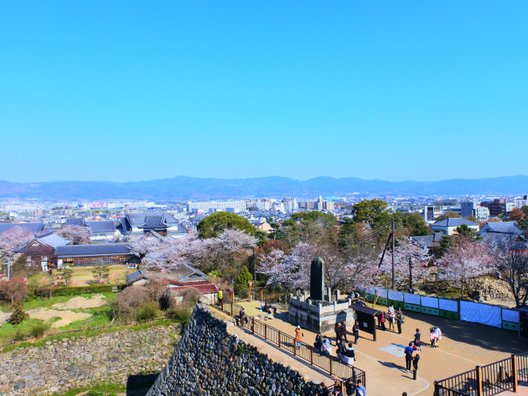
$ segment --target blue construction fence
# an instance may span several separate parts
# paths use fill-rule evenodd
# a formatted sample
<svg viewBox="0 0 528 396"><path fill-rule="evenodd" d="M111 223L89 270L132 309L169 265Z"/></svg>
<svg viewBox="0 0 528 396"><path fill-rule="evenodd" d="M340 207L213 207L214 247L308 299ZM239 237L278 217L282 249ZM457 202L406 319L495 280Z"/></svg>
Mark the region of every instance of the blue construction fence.
<svg viewBox="0 0 528 396"><path fill-rule="evenodd" d="M377 305L392 306L406 310L455 320L459 320L501 328L518 332L520 328L520 318L519 311L510 308L494 305L470 301L441 298L409 293L376 287L369 287L360 289L360 290L369 302L376 300Z"/></svg>

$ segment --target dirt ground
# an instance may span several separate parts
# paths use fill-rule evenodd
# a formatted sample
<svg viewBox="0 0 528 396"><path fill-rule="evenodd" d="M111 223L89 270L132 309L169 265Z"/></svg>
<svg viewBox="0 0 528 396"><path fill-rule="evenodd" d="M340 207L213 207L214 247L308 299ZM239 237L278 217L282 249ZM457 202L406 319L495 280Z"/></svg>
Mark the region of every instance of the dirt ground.
<svg viewBox="0 0 528 396"><path fill-rule="evenodd" d="M433 392L433 382L471 369L478 365L483 365L509 357L513 353L522 353L528 351L528 339L519 337L514 332L471 323L451 320L410 312L404 312L405 318L402 335L387 331L377 331L377 338L375 342L370 334L362 333L357 346L355 346L357 359L356 366L367 372L367 388L370 396L394 395L398 396L405 392L410 395L430 396ZM403 354L403 349L413 338L416 328L422 331L422 340L428 341L429 329L434 326L441 327L443 334L439 349L424 345L422 349L417 381L412 380L412 375L406 372ZM269 325L293 335L295 326L289 323L287 312L279 312L276 318L266 321ZM248 316L257 311L258 302L244 304ZM312 343L315 338L315 333L303 329L305 342ZM333 332L326 335L334 339Z"/></svg>
<svg viewBox="0 0 528 396"><path fill-rule="evenodd" d="M40 308L27 311L30 317L36 319L43 320L45 321L57 317L61 318L52 324L52 328L57 328L65 326L75 321L84 319L88 318L92 315L87 313L76 312L65 310L55 310L44 308Z"/></svg>
<svg viewBox="0 0 528 396"><path fill-rule="evenodd" d="M68 302L54 304L52 307L56 309L65 310L94 308L102 306L106 304L106 300L104 296L100 294L95 295L90 298L82 297L75 297L67 301Z"/></svg>

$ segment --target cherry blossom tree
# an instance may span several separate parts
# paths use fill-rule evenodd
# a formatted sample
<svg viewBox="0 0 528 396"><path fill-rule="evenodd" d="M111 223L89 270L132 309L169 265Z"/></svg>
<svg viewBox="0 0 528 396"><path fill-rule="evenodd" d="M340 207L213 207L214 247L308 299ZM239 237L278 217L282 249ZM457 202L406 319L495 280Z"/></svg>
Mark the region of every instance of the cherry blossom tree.
<svg viewBox="0 0 528 396"><path fill-rule="evenodd" d="M476 240L472 237L462 236L459 235L454 238L447 251L440 262L439 278L449 281L459 289L461 298L469 287L472 280L483 275L489 274L493 269L493 263L492 252L489 244Z"/></svg>
<svg viewBox="0 0 528 396"><path fill-rule="evenodd" d="M526 251L526 242L522 241L518 241L513 238L507 238L491 244L491 253L496 271L500 274L500 278L507 283L511 293L516 303L517 307L525 306L528 298L528 254Z"/></svg>
<svg viewBox="0 0 528 396"><path fill-rule="evenodd" d="M16 248L21 246L25 244L34 238L34 234L27 228L20 226L14 226L0 234L0 259L5 262L13 257Z"/></svg>
<svg viewBox="0 0 528 396"><path fill-rule="evenodd" d="M63 225L56 233L66 239L70 240L73 245L86 244L90 244L90 238L91 234L90 230L86 227L73 225Z"/></svg>
<svg viewBox="0 0 528 396"><path fill-rule="evenodd" d="M288 290L303 289L309 288L310 278L310 265L315 256L315 250L313 245L301 242L295 246L289 254L285 254L283 251L276 249L260 258L258 272L268 277L267 285L274 286L279 286Z"/></svg>
<svg viewBox="0 0 528 396"><path fill-rule="evenodd" d="M411 240L410 238L405 238L397 241L394 252L394 265L395 269L394 273L395 287L400 290L407 288L411 289L413 286L413 279L424 279L428 272L428 263L430 258L427 250ZM392 252L387 252L384 256L378 271L378 277L392 277Z"/></svg>

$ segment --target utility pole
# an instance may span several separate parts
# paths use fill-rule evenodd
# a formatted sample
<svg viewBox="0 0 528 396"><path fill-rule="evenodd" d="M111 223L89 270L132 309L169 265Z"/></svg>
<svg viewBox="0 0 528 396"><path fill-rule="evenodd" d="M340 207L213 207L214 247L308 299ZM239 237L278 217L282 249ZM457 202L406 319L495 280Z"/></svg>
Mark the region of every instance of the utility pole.
<svg viewBox="0 0 528 396"><path fill-rule="evenodd" d="M257 290L256 269L256 247L253 247L253 284L254 298L255 302L257 298Z"/></svg>
<svg viewBox="0 0 528 396"><path fill-rule="evenodd" d="M391 263L392 267L391 276L391 288L393 291L395 287L394 283L395 283L395 260L394 256L395 252L395 227L394 216L391 221L391 226L392 246Z"/></svg>
<svg viewBox="0 0 528 396"><path fill-rule="evenodd" d="M8 282L10 280L11 266L11 259L8 259L7 266L7 278Z"/></svg>
<svg viewBox="0 0 528 396"><path fill-rule="evenodd" d="M413 257L409 256L409 262L408 260L409 268L409 293L413 293L413 286L412 269L412 258Z"/></svg>

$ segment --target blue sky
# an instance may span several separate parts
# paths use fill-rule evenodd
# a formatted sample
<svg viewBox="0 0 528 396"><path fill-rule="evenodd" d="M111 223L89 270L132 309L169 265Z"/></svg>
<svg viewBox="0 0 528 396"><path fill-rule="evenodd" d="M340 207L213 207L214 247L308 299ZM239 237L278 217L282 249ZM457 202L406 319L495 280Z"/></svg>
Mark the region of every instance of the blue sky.
<svg viewBox="0 0 528 396"><path fill-rule="evenodd" d="M92 1L0 2L0 180L21 181L78 180L147 180L181 175L228 178L279 175L303 179L319 176L430 180L528 174L526 155L528 136L528 2L524 1L277 1Z"/></svg>

